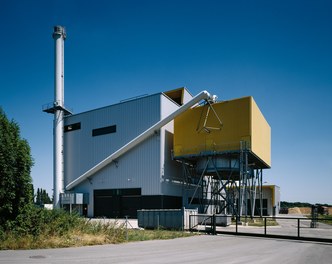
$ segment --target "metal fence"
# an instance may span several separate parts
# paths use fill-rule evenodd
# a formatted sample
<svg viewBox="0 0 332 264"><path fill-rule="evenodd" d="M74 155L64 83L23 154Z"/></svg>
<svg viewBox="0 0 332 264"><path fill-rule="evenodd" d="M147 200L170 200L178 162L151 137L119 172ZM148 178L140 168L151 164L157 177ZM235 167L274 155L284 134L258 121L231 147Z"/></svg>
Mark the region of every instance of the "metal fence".
<svg viewBox="0 0 332 264"><path fill-rule="evenodd" d="M241 219L236 218L232 220L230 225L223 226L218 224L218 223L222 222L217 218L225 216L211 215L203 218L198 215L192 215L189 219L190 230L193 231L203 232L213 234L228 234L248 236L268 237L290 239L313 241L332 243L332 219L319 218L291 217L285 217L281 216L273 217L255 217L251 218L241 217Z"/></svg>

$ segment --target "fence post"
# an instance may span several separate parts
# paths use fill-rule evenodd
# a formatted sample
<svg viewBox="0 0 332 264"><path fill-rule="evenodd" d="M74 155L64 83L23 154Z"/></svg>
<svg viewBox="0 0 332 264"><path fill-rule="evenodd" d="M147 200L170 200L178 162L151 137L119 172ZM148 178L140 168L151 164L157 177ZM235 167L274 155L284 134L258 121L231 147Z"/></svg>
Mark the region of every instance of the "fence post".
<svg viewBox="0 0 332 264"><path fill-rule="evenodd" d="M212 218L213 230L213 235L216 235L216 217L214 213Z"/></svg>
<svg viewBox="0 0 332 264"><path fill-rule="evenodd" d="M190 213L189 218L189 230L192 231L192 227L191 223L192 219L191 221L192 216Z"/></svg>
<svg viewBox="0 0 332 264"><path fill-rule="evenodd" d="M264 235L268 234L267 233L267 219L268 218L264 217Z"/></svg>
<svg viewBox="0 0 332 264"><path fill-rule="evenodd" d="M238 232L238 216L236 214L236 235Z"/></svg>
<svg viewBox="0 0 332 264"><path fill-rule="evenodd" d="M298 237L300 237L300 218L297 219L298 229Z"/></svg>
<svg viewBox="0 0 332 264"><path fill-rule="evenodd" d="M182 207L181 210L181 218L182 224L181 222L182 227L182 231L186 230L185 229L185 223L186 219L185 221L187 215L185 209L185 207Z"/></svg>
<svg viewBox="0 0 332 264"><path fill-rule="evenodd" d="M128 241L128 215L125 216L126 220L125 224L126 230L126 241Z"/></svg>
<svg viewBox="0 0 332 264"><path fill-rule="evenodd" d="M157 215L157 230L159 230L159 224L160 226L159 219L159 212Z"/></svg>

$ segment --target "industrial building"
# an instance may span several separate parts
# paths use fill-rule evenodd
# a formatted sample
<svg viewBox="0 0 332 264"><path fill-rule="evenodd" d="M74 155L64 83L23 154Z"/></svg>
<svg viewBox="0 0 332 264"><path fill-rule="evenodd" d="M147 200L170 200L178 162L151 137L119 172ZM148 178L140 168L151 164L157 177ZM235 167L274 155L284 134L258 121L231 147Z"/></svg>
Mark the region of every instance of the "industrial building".
<svg viewBox="0 0 332 264"><path fill-rule="evenodd" d="M262 204L263 210L263 215L274 216L278 214L279 214L280 208L280 187L276 185L275 185L265 184L267 185L263 185L263 195L262 193L263 199L263 206ZM255 198L258 199L258 197Z"/></svg>
<svg viewBox="0 0 332 264"><path fill-rule="evenodd" d="M171 159L171 152L173 145L173 121L154 131L152 135L124 154L80 183L70 188L70 192L88 194L87 215L92 216L123 217L127 215L135 218L137 209L168 208L182 208L182 186L181 182L182 174L181 164ZM66 116L64 120L64 185L68 186L84 173L116 151L159 121L163 119L173 112L192 97L186 89L180 89L181 97L173 100L172 93L160 93L133 99L98 109L78 114ZM174 100L179 100L180 105Z"/></svg>
<svg viewBox="0 0 332 264"><path fill-rule="evenodd" d="M270 160L269 148L270 140L270 129L251 96L223 102L207 103L190 108L162 127L157 129L146 139L138 142L136 146L114 159L106 166L102 167L87 177L83 175L99 163L106 159L133 139L142 134L152 126L189 102L193 97L185 87L175 90L126 100L116 104L82 113L64 116L64 185L70 193L82 193L85 198L82 207L88 209L84 214L91 216L122 217L126 216L135 217L138 209L172 209L184 207L189 208L200 208L201 213L240 213L233 203L239 203L238 182L242 183L244 192L241 197L244 201L242 214L251 214L251 208L259 208L259 179L262 168L269 168ZM267 190L265 186L262 190L262 215L272 214L272 203L268 210L267 201L273 201L266 198ZM240 179L240 166L247 166L247 180ZM249 204L254 193L256 206ZM240 165L241 154L244 164L246 159L247 164ZM193 174L186 176L186 171L192 170ZM63 195L63 201L69 196ZM248 149L241 149L245 144ZM72 200L73 205L78 203Z"/></svg>
<svg viewBox="0 0 332 264"><path fill-rule="evenodd" d="M77 210L88 217L136 217L138 209L159 209L198 208L199 212L208 214L212 213L238 215L271 215L279 199L275 188L263 186L263 170L271 167L271 129L252 97L246 97L218 102L216 97L204 91L194 96L185 88L132 98L108 106L77 114L73 114L64 107L64 95L63 48L66 35L64 27L56 26L53 35L55 42L55 102L43 108L45 112L54 114L54 206Z"/></svg>

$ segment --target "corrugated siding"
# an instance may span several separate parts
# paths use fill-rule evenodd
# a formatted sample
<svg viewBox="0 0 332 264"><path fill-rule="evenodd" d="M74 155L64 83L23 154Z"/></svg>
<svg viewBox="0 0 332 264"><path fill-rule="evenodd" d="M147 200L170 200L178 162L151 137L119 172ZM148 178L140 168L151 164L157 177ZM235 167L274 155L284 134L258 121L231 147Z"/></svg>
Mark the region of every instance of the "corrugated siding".
<svg viewBox="0 0 332 264"><path fill-rule="evenodd" d="M267 165L271 166L271 129L257 105L253 98L252 98L251 102L252 120L252 133L251 131L252 136L251 141L252 139L252 151L264 161Z"/></svg>
<svg viewBox="0 0 332 264"><path fill-rule="evenodd" d="M175 134L174 141L174 156L196 155L203 152L226 151L240 150L240 141L246 141L251 148L252 152L269 166L271 163L271 138L271 129L252 97L243 97L245 98L234 99L229 101L225 101L213 104L212 106L219 116L224 126L220 130L212 129L209 134L202 130L208 108L208 106L199 107L188 110L174 120L174 130ZM211 110L206 123L206 127L220 128L218 120Z"/></svg>
<svg viewBox="0 0 332 264"><path fill-rule="evenodd" d="M160 156L161 172L161 193L165 195L169 195L182 196L182 186L174 181L179 181L182 177L182 168L181 164L177 162L172 160L171 153L173 146L173 140L174 122L173 120L161 129L161 138L160 145L161 152ZM161 117L164 118L180 107L165 96L161 96Z"/></svg>
<svg viewBox="0 0 332 264"><path fill-rule="evenodd" d="M65 125L81 122L81 129L65 133L65 144L64 148L65 154L65 185L75 179L141 133L155 123L160 120L160 94L153 95L102 108L76 115L66 117L65 121ZM94 186L94 189L121 188L142 187L142 194L158 194L160 191L160 162L160 140L159 135L154 135L139 146L123 156L119 158L117 168L114 163L105 168L92 177L91 182ZM116 124L116 133L92 137L92 130L98 128L104 127ZM135 172L136 177L133 177L133 172Z"/></svg>
<svg viewBox="0 0 332 264"><path fill-rule="evenodd" d="M200 154L202 152L207 152L233 150L240 150L240 140L248 140L250 144L250 97L222 102L213 104L212 106L219 116L223 124L222 129L218 130L220 125L214 113L210 110L205 126L215 128L208 133L202 129L208 109L208 105L206 105L188 110L184 113L175 119L175 128L174 151L175 156L179 156Z"/></svg>
<svg viewBox="0 0 332 264"><path fill-rule="evenodd" d="M142 188L142 195L156 195L160 194L159 153L159 135L155 135L150 138L119 158L116 163L113 163L100 171L91 179L91 183L94 189L106 189L110 188L114 189L123 188Z"/></svg>

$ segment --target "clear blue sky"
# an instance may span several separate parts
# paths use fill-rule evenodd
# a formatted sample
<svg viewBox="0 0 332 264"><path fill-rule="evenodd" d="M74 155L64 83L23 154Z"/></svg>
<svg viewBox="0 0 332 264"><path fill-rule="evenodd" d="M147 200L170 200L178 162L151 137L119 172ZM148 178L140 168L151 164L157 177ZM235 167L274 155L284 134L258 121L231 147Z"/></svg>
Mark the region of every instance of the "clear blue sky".
<svg viewBox="0 0 332 264"><path fill-rule="evenodd" d="M19 122L22 135L29 142L35 162L32 172L34 186L46 189L51 195L52 185L52 116L41 112L42 105L53 101L53 26L58 24L67 27L67 38L65 45L65 104L76 113L115 103L127 98L143 94L150 94L186 86L194 95L203 89L217 95L223 100L252 95L272 128L272 168L265 172L265 181L281 186L281 200L332 204L332 12L332 1L283 0L279 1L183 1L179 0L155 1L98 0L36 1L0 0L0 20L1 28L0 51L0 104L9 118Z"/></svg>

